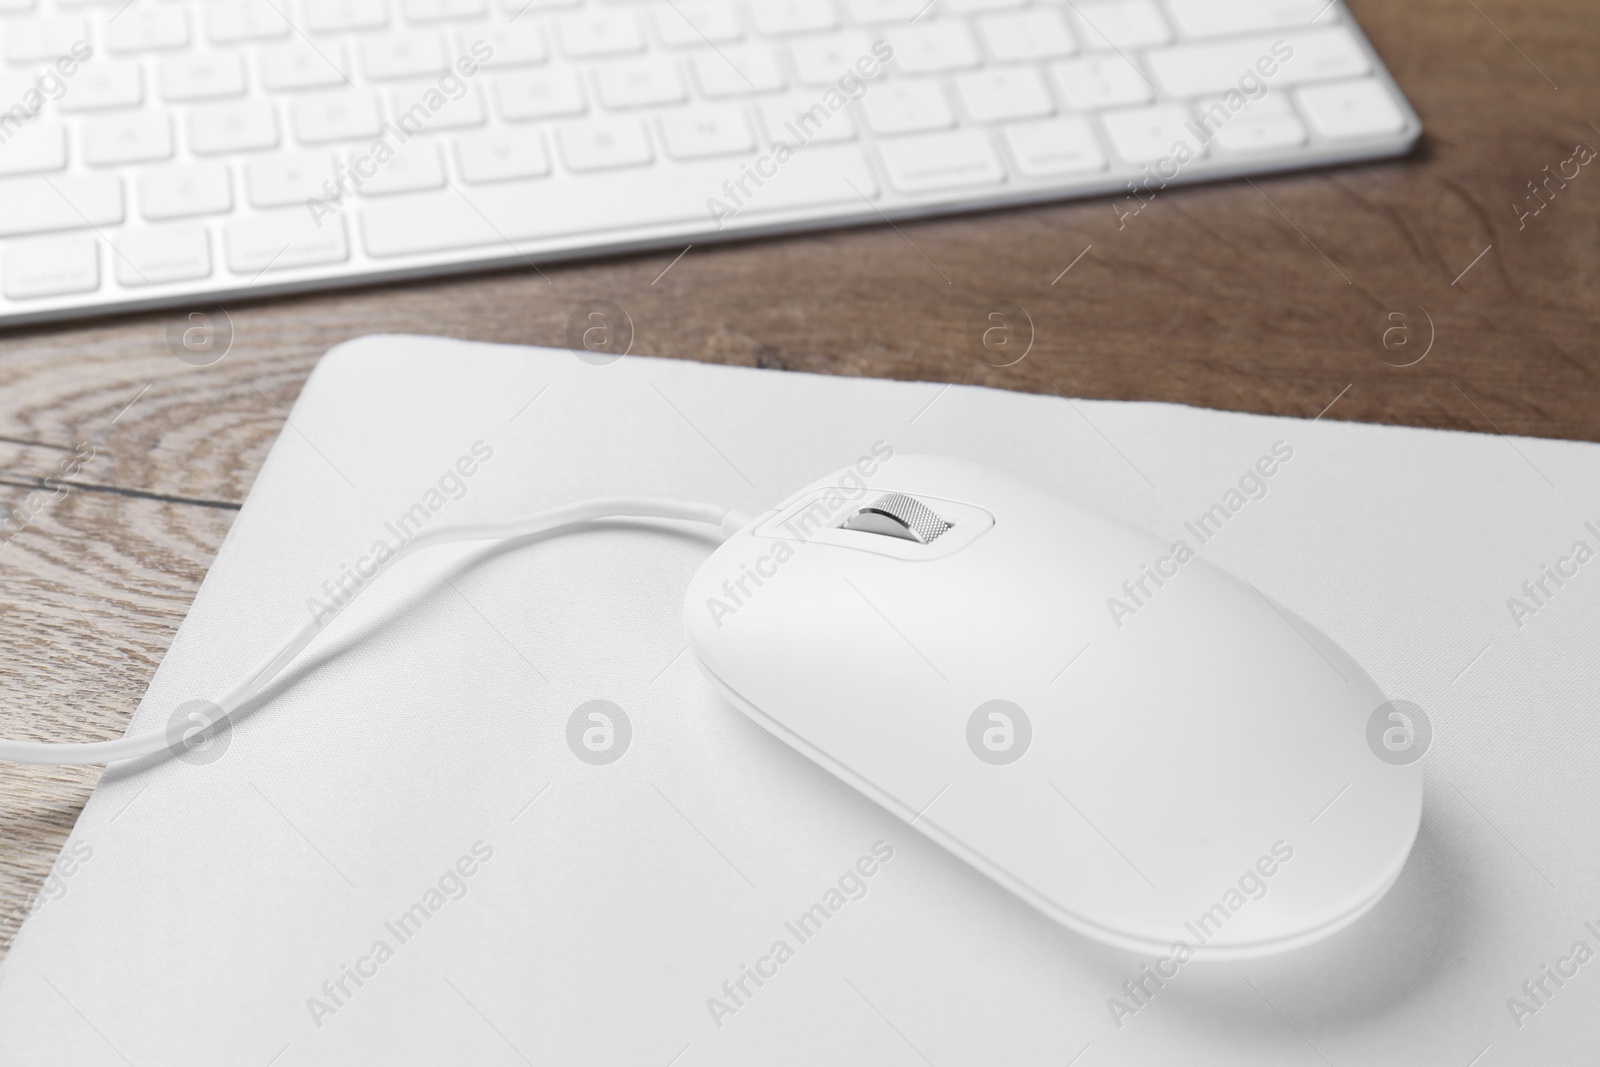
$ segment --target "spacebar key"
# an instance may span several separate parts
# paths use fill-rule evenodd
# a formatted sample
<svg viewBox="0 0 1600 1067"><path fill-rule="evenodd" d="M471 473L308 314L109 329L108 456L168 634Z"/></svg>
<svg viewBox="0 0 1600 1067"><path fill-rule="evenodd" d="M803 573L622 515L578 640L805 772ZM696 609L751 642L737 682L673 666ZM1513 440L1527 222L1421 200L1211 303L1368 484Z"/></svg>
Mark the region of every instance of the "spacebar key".
<svg viewBox="0 0 1600 1067"><path fill-rule="evenodd" d="M458 185L437 193L387 196L361 206L361 228L367 253L380 258L645 228L700 223L707 229L720 229L731 220L834 203L855 203L877 196L878 186L861 151L853 146L814 146L795 154L757 187L737 157L598 173L578 178L562 177L503 182L479 187Z"/></svg>

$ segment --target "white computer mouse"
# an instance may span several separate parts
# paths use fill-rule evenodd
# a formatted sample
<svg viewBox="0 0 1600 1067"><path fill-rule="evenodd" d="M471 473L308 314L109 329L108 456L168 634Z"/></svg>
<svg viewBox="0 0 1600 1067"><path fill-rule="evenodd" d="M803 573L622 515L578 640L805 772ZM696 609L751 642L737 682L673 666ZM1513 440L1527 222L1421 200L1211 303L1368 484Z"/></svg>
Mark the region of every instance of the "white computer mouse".
<svg viewBox="0 0 1600 1067"><path fill-rule="evenodd" d="M770 731L1059 923L1106 943L1142 952L1239 959L1281 952L1329 936L1369 910L1396 880L1418 831L1421 807L1420 769L1381 760L1368 742L1368 726L1386 696L1349 655L1282 605L1179 545L980 465L936 456L895 455L880 443L874 455L818 482L761 516L714 551L689 585L684 618L698 664L734 705Z"/></svg>

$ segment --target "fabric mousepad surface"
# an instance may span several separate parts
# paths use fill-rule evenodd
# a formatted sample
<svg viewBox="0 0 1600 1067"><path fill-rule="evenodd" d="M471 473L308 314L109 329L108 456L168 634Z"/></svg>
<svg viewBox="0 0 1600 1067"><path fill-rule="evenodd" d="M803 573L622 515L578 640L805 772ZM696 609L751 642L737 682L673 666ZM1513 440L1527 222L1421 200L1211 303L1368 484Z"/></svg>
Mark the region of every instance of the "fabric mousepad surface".
<svg viewBox="0 0 1600 1067"><path fill-rule="evenodd" d="M449 545L405 559L330 622L304 656L204 748L107 773L64 849L72 873L27 920L0 972L0 1063L185 1064L966 1064L1576 1063L1591 1055L1600 1011L1600 796L1593 777L1600 613L1600 452L1594 445L1222 413L1159 404L1077 401L968 387L813 376L632 357L599 367L563 351L376 336L335 348L308 381L133 721L132 732L164 731L186 702L216 695L404 538L430 525L505 518L595 497L643 495L726 504L756 515L818 477L874 454L938 453L988 464L1190 546L1297 612L1350 652L1391 698L1412 701L1431 724L1421 833L1399 881L1371 913L1327 941L1277 957L1240 963L1166 962L1102 946L1058 926L774 738L719 697L689 655L681 621L685 586L715 544L688 526L613 522L511 545ZM1226 515L1198 537L1187 526L1220 505ZM1284 839L1311 832L1285 815ZM1064 812L1039 811L1039 834Z"/></svg>

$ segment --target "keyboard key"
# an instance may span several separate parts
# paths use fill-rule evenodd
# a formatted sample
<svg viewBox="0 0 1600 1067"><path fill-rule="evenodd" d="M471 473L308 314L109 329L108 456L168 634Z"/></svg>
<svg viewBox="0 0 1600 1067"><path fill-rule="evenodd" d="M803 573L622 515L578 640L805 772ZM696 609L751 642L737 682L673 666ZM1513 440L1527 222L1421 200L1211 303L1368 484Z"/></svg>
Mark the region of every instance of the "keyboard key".
<svg viewBox="0 0 1600 1067"><path fill-rule="evenodd" d="M138 191L142 214L146 219L159 220L187 217L231 211L233 206L231 183L227 166L222 164L200 164L146 169L138 176Z"/></svg>
<svg viewBox="0 0 1600 1067"><path fill-rule="evenodd" d="M658 36L668 47L681 47L738 40L743 33L732 5L724 0L679 0L671 4L654 5L654 17Z"/></svg>
<svg viewBox="0 0 1600 1067"><path fill-rule="evenodd" d="M1026 5L1027 0L944 0L942 10L950 14L970 14L1018 8Z"/></svg>
<svg viewBox="0 0 1600 1067"><path fill-rule="evenodd" d="M304 207L233 220L225 226L224 239L228 269L237 274L253 276L267 271L343 262L349 255L343 219L323 215L314 221Z"/></svg>
<svg viewBox="0 0 1600 1067"><path fill-rule="evenodd" d="M1125 160L1132 163L1155 162L1171 155L1177 142L1187 143L1196 157L1204 153L1204 146L1197 144L1198 138L1186 125L1191 117L1186 107L1174 104L1162 104L1108 112L1101 118L1115 151Z"/></svg>
<svg viewBox="0 0 1600 1067"><path fill-rule="evenodd" d="M848 30L838 33L796 41L790 47L790 53L801 84L822 86L834 84L846 72L858 73L854 64L865 55L874 65L878 62L871 52L872 41L867 33L857 30Z"/></svg>
<svg viewBox="0 0 1600 1067"><path fill-rule="evenodd" d="M125 11L111 21L107 28L107 44L112 53L128 53L181 48L189 45L189 29L187 17L181 8L169 7L149 7Z"/></svg>
<svg viewBox="0 0 1600 1067"><path fill-rule="evenodd" d="M679 102L686 98L685 87L674 63L664 58L650 58L603 64L595 68L595 77L600 100L607 108L620 109Z"/></svg>
<svg viewBox="0 0 1600 1067"><path fill-rule="evenodd" d="M444 183L444 172L437 143L425 140L413 140L405 145L386 162L378 163L365 152L351 153L350 164L362 181L360 192L362 196L380 196L442 187ZM362 168L375 171L369 176L361 173Z"/></svg>
<svg viewBox="0 0 1600 1067"><path fill-rule="evenodd" d="M541 63L550 57L543 32L530 19L525 23L515 23L489 28L479 26L458 35L458 55L473 55L486 68L496 69ZM481 39L493 51L488 60L482 60L473 50L473 45Z"/></svg>
<svg viewBox="0 0 1600 1067"><path fill-rule="evenodd" d="M768 179L756 198L747 202L740 210L756 215L835 203L847 204L856 209L864 200L869 202L880 197L880 186L862 150L854 145L821 145L797 154L783 165L776 177ZM699 165L726 167L726 161ZM698 195L704 209L704 194L702 190Z"/></svg>
<svg viewBox="0 0 1600 1067"><path fill-rule="evenodd" d="M838 17L831 0L752 0L751 11L757 31L765 36L777 36L830 30L838 24Z"/></svg>
<svg viewBox="0 0 1600 1067"><path fill-rule="evenodd" d="M360 46L362 69L368 78L375 80L386 80L442 73L449 64L441 39L437 34L423 33L404 33L365 39Z"/></svg>
<svg viewBox="0 0 1600 1067"><path fill-rule="evenodd" d="M910 21L915 18L926 8L931 7L936 0L846 0L851 18L856 22L867 25L874 25Z"/></svg>
<svg viewBox="0 0 1600 1067"><path fill-rule="evenodd" d="M1291 32L1284 35L1295 51L1291 60L1282 62L1279 73L1291 83L1301 84L1313 81L1347 78L1371 73L1372 65L1368 55L1348 29L1341 27L1313 29Z"/></svg>
<svg viewBox="0 0 1600 1067"><path fill-rule="evenodd" d="M1074 5L1074 12L1085 50L1096 51L1138 49L1171 41L1171 32L1153 0L1114 0L1108 3L1086 3Z"/></svg>
<svg viewBox="0 0 1600 1067"><path fill-rule="evenodd" d="M92 166L118 165L169 159L174 151L170 119L165 113L141 113L135 112L91 119L84 125L83 134L85 161Z"/></svg>
<svg viewBox="0 0 1600 1067"><path fill-rule="evenodd" d="M4 291L8 299L19 300L94 291L99 287L99 241L94 235L81 234L10 242L5 249L5 268Z"/></svg>
<svg viewBox="0 0 1600 1067"><path fill-rule="evenodd" d="M1307 140L1307 131L1303 124L1293 116L1276 117L1239 118L1224 128L1214 137L1213 144L1229 154L1246 154L1255 152L1278 151L1303 145Z"/></svg>
<svg viewBox="0 0 1600 1067"><path fill-rule="evenodd" d="M1054 112L1054 103L1041 75L1032 67L989 68L958 76L953 80L958 98L967 114L979 124L1044 116Z"/></svg>
<svg viewBox="0 0 1600 1067"><path fill-rule="evenodd" d="M907 194L974 186L994 185L1005 181L1004 168L990 143L987 131L969 129L903 138L883 143L879 147L891 184Z"/></svg>
<svg viewBox="0 0 1600 1067"><path fill-rule="evenodd" d="M1276 86L1364 75L1372 68L1366 53L1345 27L1336 27L1288 31L1278 37L1268 36L1151 50L1145 58L1156 80L1172 95L1182 97L1204 96L1235 88L1242 73L1252 69Z"/></svg>
<svg viewBox="0 0 1600 1067"><path fill-rule="evenodd" d="M463 136L456 141L457 162L464 180L470 183L483 183L544 176L550 173L551 165L542 134L534 130L513 130L488 132Z"/></svg>
<svg viewBox="0 0 1600 1067"><path fill-rule="evenodd" d="M888 135L939 129L955 125L955 116L938 81L931 79L905 79L883 83L876 87L862 99L861 106L868 126L876 133Z"/></svg>
<svg viewBox="0 0 1600 1067"><path fill-rule="evenodd" d="M414 22L428 22L474 18L485 14L486 6L484 0L402 0L406 18Z"/></svg>
<svg viewBox="0 0 1600 1067"><path fill-rule="evenodd" d="M980 57L975 43L963 22L955 21L935 22L890 31L889 42L894 48L893 63L898 71L905 74L936 73L970 68L978 64Z"/></svg>
<svg viewBox="0 0 1600 1067"><path fill-rule="evenodd" d="M471 202L457 191L401 197L366 206L359 217L364 246L369 256L380 258L439 252L489 245L503 245L512 240L503 230L508 221L505 211L493 211L496 205L521 213L527 211L525 203L506 204L503 197L493 202L487 192L496 186L484 186L473 190ZM517 195L530 199L545 195L550 187L521 182L508 182L502 187L516 190Z"/></svg>
<svg viewBox="0 0 1600 1067"><path fill-rule="evenodd" d="M62 112L72 112L137 106L143 99L143 86L139 63L132 61L96 62L86 65L69 84L69 90L61 96L57 104Z"/></svg>
<svg viewBox="0 0 1600 1067"><path fill-rule="evenodd" d="M856 125L848 108L834 113L816 97L798 93L762 103L761 110L769 140L789 144L792 148L811 143L830 143L853 140L857 135Z"/></svg>
<svg viewBox="0 0 1600 1067"><path fill-rule="evenodd" d="M214 0L204 5L207 35L212 42L218 44L229 44L247 41L272 39L284 36L288 33L288 25L282 13L268 0Z"/></svg>
<svg viewBox="0 0 1600 1067"><path fill-rule="evenodd" d="M998 62L1025 62L1069 56L1077 52L1077 44L1062 14L1054 9L1045 8L985 17L978 22L979 34L990 55Z"/></svg>
<svg viewBox="0 0 1600 1067"><path fill-rule="evenodd" d="M74 45L88 40L88 32L84 19L77 17L53 17L49 18L7 19L1 37L4 59L13 63L47 62L52 63L60 57L78 55L72 51Z"/></svg>
<svg viewBox="0 0 1600 1067"><path fill-rule="evenodd" d="M691 66L702 93L713 98L779 91L785 87L785 77L772 51L763 45L725 46L716 51L707 50L691 55Z"/></svg>
<svg viewBox="0 0 1600 1067"><path fill-rule="evenodd" d="M263 48L256 55L263 86L270 91L278 91L328 87L347 83L347 78L341 67L343 60L342 52L336 45L326 44L320 50L305 44L288 44Z"/></svg>
<svg viewBox="0 0 1600 1067"><path fill-rule="evenodd" d="M336 90L298 98L291 102L292 124L297 140L310 144L375 137L382 127L377 98L371 94L357 90Z"/></svg>
<svg viewBox="0 0 1600 1067"><path fill-rule="evenodd" d="M1002 137L1020 173L1032 178L1049 178L1102 171L1107 167L1107 160L1088 120L1080 116L1069 116L1059 118L1008 125L1002 129Z"/></svg>
<svg viewBox="0 0 1600 1067"><path fill-rule="evenodd" d="M643 123L636 120L592 120L584 123L569 123L558 129L557 136L563 159L569 169L580 172L648 164L654 157Z"/></svg>
<svg viewBox="0 0 1600 1067"><path fill-rule="evenodd" d="M530 12L552 11L582 6L583 0L501 0L501 8L514 20Z"/></svg>
<svg viewBox="0 0 1600 1067"><path fill-rule="evenodd" d="M67 164L66 133L64 126L53 122L35 121L16 130L0 151L0 176L35 173L62 170Z"/></svg>
<svg viewBox="0 0 1600 1067"><path fill-rule="evenodd" d="M708 221L707 197L740 171L730 159L720 158L695 162L594 172L579 180L556 178L504 182L470 188L471 203L453 190L378 199L364 206L361 215L362 240L369 255L381 258L480 247L505 248L507 241L547 240L566 235L587 235L636 226ZM747 182L749 196L736 218L832 204L861 206L861 196L876 197L879 188L861 151L853 145L816 146L795 155L758 189Z"/></svg>
<svg viewBox="0 0 1600 1067"><path fill-rule="evenodd" d="M636 19L631 12L599 10L580 14L560 16L555 23L563 49L568 56L582 58L622 54L639 51L645 44Z"/></svg>
<svg viewBox="0 0 1600 1067"><path fill-rule="evenodd" d="M117 254L112 256L119 284L130 287L202 279L211 276L212 268L208 233L203 225L182 225L120 232L115 239Z"/></svg>
<svg viewBox="0 0 1600 1067"><path fill-rule="evenodd" d="M245 184L250 203L258 209L302 203L311 198L328 196L323 186L334 178L332 157L324 152L279 154L248 160L244 165Z"/></svg>
<svg viewBox="0 0 1600 1067"><path fill-rule="evenodd" d="M1302 27L1310 24L1325 25L1340 20L1339 6L1324 0L1167 0L1179 30L1185 37L1196 38L1236 35L1283 27Z"/></svg>
<svg viewBox="0 0 1600 1067"><path fill-rule="evenodd" d="M243 63L238 54L227 52L212 52L191 56L174 57L161 63L159 78L163 98L168 101L178 102L241 95L245 91L246 81Z"/></svg>
<svg viewBox="0 0 1600 1067"><path fill-rule="evenodd" d="M30 90L38 90L38 86L31 72L9 71L0 68L0 100L12 102L20 105L24 114L17 117L17 126L39 112L28 105L34 100L29 94ZM41 90L39 104L40 109L44 108L43 95ZM12 127L8 124L6 131Z"/></svg>
<svg viewBox="0 0 1600 1067"><path fill-rule="evenodd" d="M495 78L494 91L501 117L509 121L520 121L578 114L586 110L585 96L579 79L572 71L563 69L508 74Z"/></svg>
<svg viewBox="0 0 1600 1067"><path fill-rule="evenodd" d="M305 5L307 21L310 31L317 34L330 34L358 30L378 29L388 25L389 15L385 0L315 0Z"/></svg>
<svg viewBox="0 0 1600 1067"><path fill-rule="evenodd" d="M1235 86L1232 91L1200 99L1194 105L1197 114L1208 129L1219 129L1231 122L1250 117L1258 118L1292 116L1294 111L1286 93L1266 91L1252 99L1239 92Z"/></svg>
<svg viewBox="0 0 1600 1067"><path fill-rule="evenodd" d="M660 119L666 150L673 157L686 160L748 153L756 147L744 110L734 105L700 105L690 111L680 110L664 114Z"/></svg>
<svg viewBox="0 0 1600 1067"><path fill-rule="evenodd" d="M123 219L122 183L116 176L103 174L79 177L66 176L14 178L0 181L0 237L119 224Z"/></svg>
<svg viewBox="0 0 1600 1067"><path fill-rule="evenodd" d="M1319 136L1335 140L1392 134L1404 129L1406 119L1385 88L1373 78L1318 86L1299 90L1296 95L1299 106Z"/></svg>
<svg viewBox="0 0 1600 1067"><path fill-rule="evenodd" d="M415 134L423 129L440 130L475 127L484 124L486 117L482 96L475 86L467 86L459 97L446 99L442 107L436 111L430 109L427 102L438 88L435 82L394 93L391 98L396 125L409 134Z"/></svg>
<svg viewBox="0 0 1600 1067"><path fill-rule="evenodd" d="M193 152L203 155L220 154L276 147L279 140L276 115L271 103L253 102L207 105L192 109L190 119L190 144Z"/></svg>
<svg viewBox="0 0 1600 1067"><path fill-rule="evenodd" d="M1299 146L1307 141L1307 131L1295 114L1286 94L1268 94L1245 102L1238 111L1228 106L1230 100L1237 105L1244 97L1236 92L1226 96L1200 101L1194 105L1196 127L1203 129L1213 144L1226 153L1239 154Z"/></svg>
<svg viewBox="0 0 1600 1067"><path fill-rule="evenodd" d="M1098 57L1059 61L1051 65L1050 72L1063 101L1072 109L1080 111L1097 111L1112 107L1141 103L1152 100L1153 88L1137 69L1118 56Z"/></svg>

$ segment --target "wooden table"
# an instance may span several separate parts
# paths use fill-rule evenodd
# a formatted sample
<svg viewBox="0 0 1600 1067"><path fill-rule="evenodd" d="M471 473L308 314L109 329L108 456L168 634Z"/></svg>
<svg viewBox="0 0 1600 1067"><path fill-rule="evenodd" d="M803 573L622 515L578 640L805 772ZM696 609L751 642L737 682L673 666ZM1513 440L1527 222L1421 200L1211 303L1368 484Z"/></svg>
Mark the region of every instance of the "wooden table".
<svg viewBox="0 0 1600 1067"><path fill-rule="evenodd" d="M957 382L1084 397L1172 401L1235 410L1600 441L1600 166L1586 166L1531 218L1528 182L1545 179L1584 142L1600 149L1600 9L1590 0L1353 0L1359 19L1423 118L1427 135L1408 160L1165 193L1123 225L1107 199L690 251L663 275L671 253L231 306L236 341L221 363L193 368L167 350L168 313L0 334L0 504L14 509L84 443L94 450L65 493L0 550L0 737L85 740L117 737L169 643L306 376L325 349L366 332L411 332L560 347L571 309L591 298L620 303L636 325L634 352L771 368ZM97 778L98 770L0 766L0 951L9 941ZM966 338L972 309L999 299L1026 309L1036 340L1025 360L1005 369L984 364Z"/></svg>

